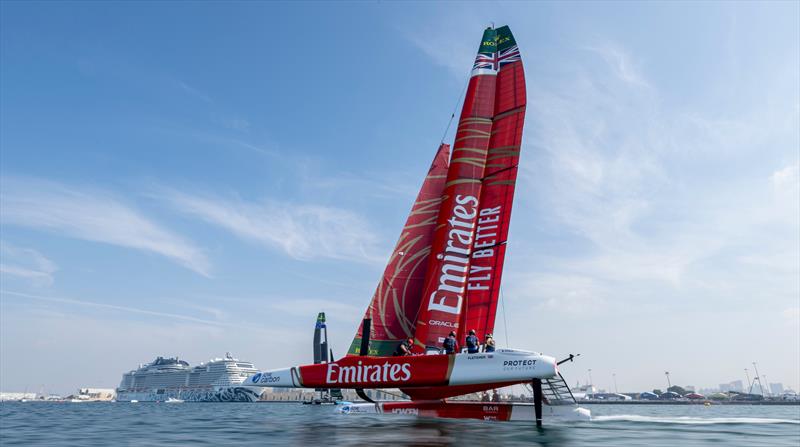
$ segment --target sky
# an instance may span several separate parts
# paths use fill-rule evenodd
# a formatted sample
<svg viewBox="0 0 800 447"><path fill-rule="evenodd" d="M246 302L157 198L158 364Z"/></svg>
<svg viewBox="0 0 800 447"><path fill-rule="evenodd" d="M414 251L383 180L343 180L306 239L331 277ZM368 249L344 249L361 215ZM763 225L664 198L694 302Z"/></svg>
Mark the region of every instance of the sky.
<svg viewBox="0 0 800 447"><path fill-rule="evenodd" d="M798 2L499 3L57 2L1 2L0 7L0 390L69 393L80 387L116 387L123 373L159 356L179 356L194 364L229 352L265 370L310 362L315 313L326 311L335 356L346 351L465 84L484 27L509 24L523 53L528 89L526 124L496 335L499 345L545 352L558 358L580 352L578 360L561 368L569 383L591 379L600 387L630 392L666 387L665 370L674 384L708 387L753 376L753 361L767 381L800 389L800 11Z"/></svg>

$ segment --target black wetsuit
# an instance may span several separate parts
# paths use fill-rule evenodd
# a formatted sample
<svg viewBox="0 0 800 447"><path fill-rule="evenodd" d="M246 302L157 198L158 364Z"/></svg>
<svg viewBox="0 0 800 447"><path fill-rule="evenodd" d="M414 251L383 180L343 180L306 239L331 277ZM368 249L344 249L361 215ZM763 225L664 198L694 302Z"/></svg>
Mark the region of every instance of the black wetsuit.
<svg viewBox="0 0 800 447"><path fill-rule="evenodd" d="M402 341L397 347L393 354L393 356L404 356L409 354L410 352L410 345L406 342L408 341Z"/></svg>

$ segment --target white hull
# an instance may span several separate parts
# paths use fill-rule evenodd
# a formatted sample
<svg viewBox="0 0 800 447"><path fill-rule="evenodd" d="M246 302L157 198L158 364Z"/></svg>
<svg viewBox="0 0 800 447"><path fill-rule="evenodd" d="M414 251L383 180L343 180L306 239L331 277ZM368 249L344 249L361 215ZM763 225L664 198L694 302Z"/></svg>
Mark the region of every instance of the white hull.
<svg viewBox="0 0 800 447"><path fill-rule="evenodd" d="M305 365L256 373L245 381L248 385L279 388L328 388L332 387L347 388L368 388L372 389L391 388L440 387L464 385L487 384L530 380L535 378L548 379L556 377L558 372L555 358L531 351L511 349L499 349L494 352L486 353L443 355L436 354L395 357L348 356L327 364Z"/></svg>

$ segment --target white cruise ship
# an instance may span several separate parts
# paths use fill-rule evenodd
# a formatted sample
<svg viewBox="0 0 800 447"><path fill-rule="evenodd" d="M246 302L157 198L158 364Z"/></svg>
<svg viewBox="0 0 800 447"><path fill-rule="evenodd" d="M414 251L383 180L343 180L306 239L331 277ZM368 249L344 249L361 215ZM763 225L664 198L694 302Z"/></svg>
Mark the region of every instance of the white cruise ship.
<svg viewBox="0 0 800 447"><path fill-rule="evenodd" d="M230 353L226 353L225 358L217 358L193 367L186 362L177 358L169 358L159 357L154 361L124 374L117 390L116 401L155 401L164 402L171 398L191 402L252 402L258 399L262 390L257 388L242 386L242 382L258 371L251 362L240 361L232 357Z"/></svg>

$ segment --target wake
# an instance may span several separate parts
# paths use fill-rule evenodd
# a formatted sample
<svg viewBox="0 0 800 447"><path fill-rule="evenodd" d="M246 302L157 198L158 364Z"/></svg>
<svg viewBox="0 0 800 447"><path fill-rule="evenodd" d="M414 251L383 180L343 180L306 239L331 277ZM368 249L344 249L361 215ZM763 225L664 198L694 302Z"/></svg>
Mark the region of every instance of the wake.
<svg viewBox="0 0 800 447"><path fill-rule="evenodd" d="M657 417L637 415L610 415L608 416L593 416L591 421L597 421L601 422L608 421L637 422L652 423L675 424L700 425L725 424L785 424L800 425L800 420L784 419L762 418L739 417L715 418L687 417Z"/></svg>

